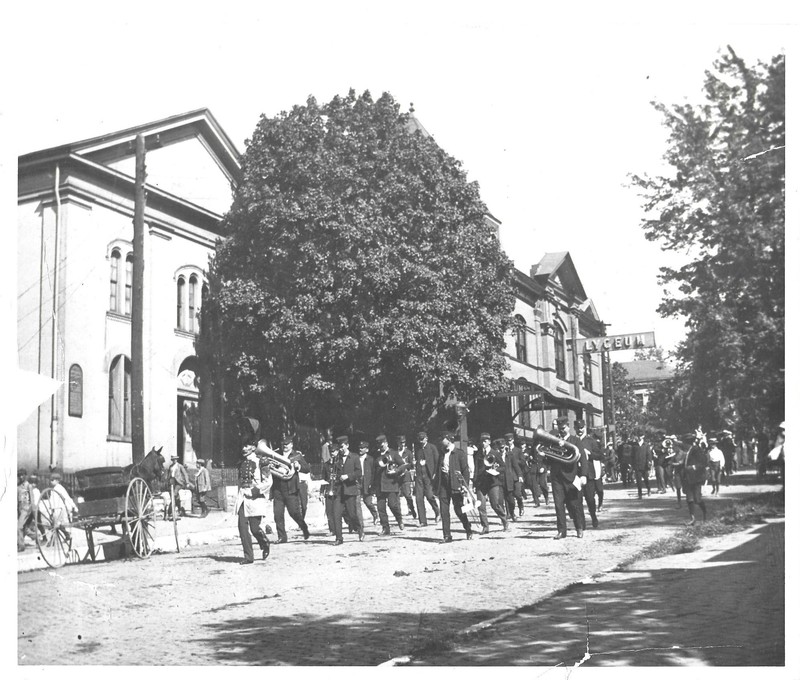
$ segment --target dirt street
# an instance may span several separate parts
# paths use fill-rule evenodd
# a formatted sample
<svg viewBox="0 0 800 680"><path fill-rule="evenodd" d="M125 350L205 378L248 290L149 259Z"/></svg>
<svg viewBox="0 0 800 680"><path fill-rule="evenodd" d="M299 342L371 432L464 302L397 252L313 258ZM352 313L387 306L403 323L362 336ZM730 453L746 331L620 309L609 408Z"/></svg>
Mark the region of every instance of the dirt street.
<svg viewBox="0 0 800 680"><path fill-rule="evenodd" d="M451 631L460 630L543 599L567 586L606 572L687 520L686 506L679 508L671 494L636 500L635 491L609 488L599 530L587 529L585 537L554 541L555 518L552 506L534 509L529 499L524 517L503 534L495 517L490 534L468 542L458 524L452 544L440 545L440 526L419 527L410 519L405 532L378 538L379 527L370 526L364 543L345 533L345 545L334 547L320 518L311 527L313 536L306 544L293 533L288 544L273 546L270 559L241 567L241 546L233 535L215 544L191 546L179 553L153 554L149 559L78 565L19 574L18 659L20 664L206 664L375 665L402 655ZM560 646L539 648L531 665L573 662L574 650ZM732 486L708 502L711 514L730 499L778 487ZM643 582L632 581L621 588L631 588L632 608ZM582 607L575 619L586 622ZM660 656L654 663L670 663Z"/></svg>

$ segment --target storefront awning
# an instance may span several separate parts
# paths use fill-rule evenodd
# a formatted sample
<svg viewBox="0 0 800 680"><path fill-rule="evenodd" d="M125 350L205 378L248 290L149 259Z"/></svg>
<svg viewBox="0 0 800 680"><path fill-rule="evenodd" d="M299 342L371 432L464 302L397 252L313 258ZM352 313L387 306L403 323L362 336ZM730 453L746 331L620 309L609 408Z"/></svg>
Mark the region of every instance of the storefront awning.
<svg viewBox="0 0 800 680"><path fill-rule="evenodd" d="M512 418L524 411L539 411L564 409L601 415L602 411L590 403L581 401L573 397L565 395L556 394L544 387L524 380L515 381L512 390L495 394L497 398L517 396L527 400Z"/></svg>

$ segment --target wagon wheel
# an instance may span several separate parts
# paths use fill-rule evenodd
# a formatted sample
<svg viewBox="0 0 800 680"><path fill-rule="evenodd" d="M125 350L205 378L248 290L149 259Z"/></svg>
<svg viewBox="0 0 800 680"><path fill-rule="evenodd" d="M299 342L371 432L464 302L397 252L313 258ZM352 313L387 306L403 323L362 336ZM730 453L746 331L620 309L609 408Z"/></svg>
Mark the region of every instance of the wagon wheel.
<svg viewBox="0 0 800 680"><path fill-rule="evenodd" d="M176 495L175 486L171 484L170 487L171 510L174 534L177 552L180 552L180 543L179 541L177 524L178 520L178 513L176 505Z"/></svg>
<svg viewBox="0 0 800 680"><path fill-rule="evenodd" d="M154 527L155 513L152 493L142 478L134 478L128 485L125 502L125 527L134 553L141 558L146 558L151 554L155 541L155 531Z"/></svg>
<svg viewBox="0 0 800 680"><path fill-rule="evenodd" d="M53 489L49 488L42 492L35 511L35 523L36 541L40 554L48 566L56 568L63 566L69 559L72 548L69 511L63 496Z"/></svg>

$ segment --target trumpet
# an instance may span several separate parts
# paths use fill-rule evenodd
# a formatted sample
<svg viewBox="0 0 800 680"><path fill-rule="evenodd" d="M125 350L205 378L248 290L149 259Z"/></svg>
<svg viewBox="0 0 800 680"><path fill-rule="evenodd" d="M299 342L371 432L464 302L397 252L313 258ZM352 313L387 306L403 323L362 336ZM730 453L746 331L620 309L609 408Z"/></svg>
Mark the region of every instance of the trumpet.
<svg viewBox="0 0 800 680"><path fill-rule="evenodd" d="M291 479L294 475L296 470L294 465L290 459L272 450L268 445L266 440L262 439L258 443L256 450L259 456L266 458L270 465L270 472L277 477L283 480Z"/></svg>
<svg viewBox="0 0 800 680"><path fill-rule="evenodd" d="M577 446L552 435L540 427L536 427L534 435L535 438L544 442L536 445L537 450L546 457L565 463L574 463L580 459L580 451Z"/></svg>

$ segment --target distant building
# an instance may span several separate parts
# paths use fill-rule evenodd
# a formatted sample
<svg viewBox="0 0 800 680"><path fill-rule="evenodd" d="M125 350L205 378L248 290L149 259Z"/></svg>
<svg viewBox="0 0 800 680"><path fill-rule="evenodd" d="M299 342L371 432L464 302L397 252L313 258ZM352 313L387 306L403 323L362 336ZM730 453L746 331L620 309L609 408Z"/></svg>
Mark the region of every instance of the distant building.
<svg viewBox="0 0 800 680"><path fill-rule="evenodd" d="M240 173L239 152L208 110L202 109L110 134L23 155L18 160L18 366L63 382L53 401L47 400L18 429L18 462L29 469L61 468L68 471L92 467L125 465L132 462L131 423L131 327L135 138L138 133L147 137L147 204L145 216L144 384L145 450L163 445L166 458L176 453L183 462L192 463L199 457L213 459L212 390L205 390L202 401L197 380L202 371L194 351L209 259L220 236L220 222L232 199L232 187Z"/></svg>
<svg viewBox="0 0 800 680"><path fill-rule="evenodd" d="M619 362L619 365L627 371L627 378L632 384L635 399L642 410L646 409L651 395L658 383L674 378L674 369L664 362L657 360L638 360L629 362Z"/></svg>
<svg viewBox="0 0 800 680"><path fill-rule="evenodd" d="M514 269L513 282L516 300L513 315L517 324L508 337L505 353L509 363L509 376L513 386L509 391L521 394L505 397L501 394L493 399L480 401L469 411L468 426L470 436L475 438L484 430L498 435L511 428L520 437L531 438L536 427L541 426L550 431L554 419L559 415L585 419L590 429L603 426L603 382L600 353L577 354L572 348L572 338L604 336L604 326L591 299L587 296L569 252L546 253L531 270L530 276L519 270Z"/></svg>

